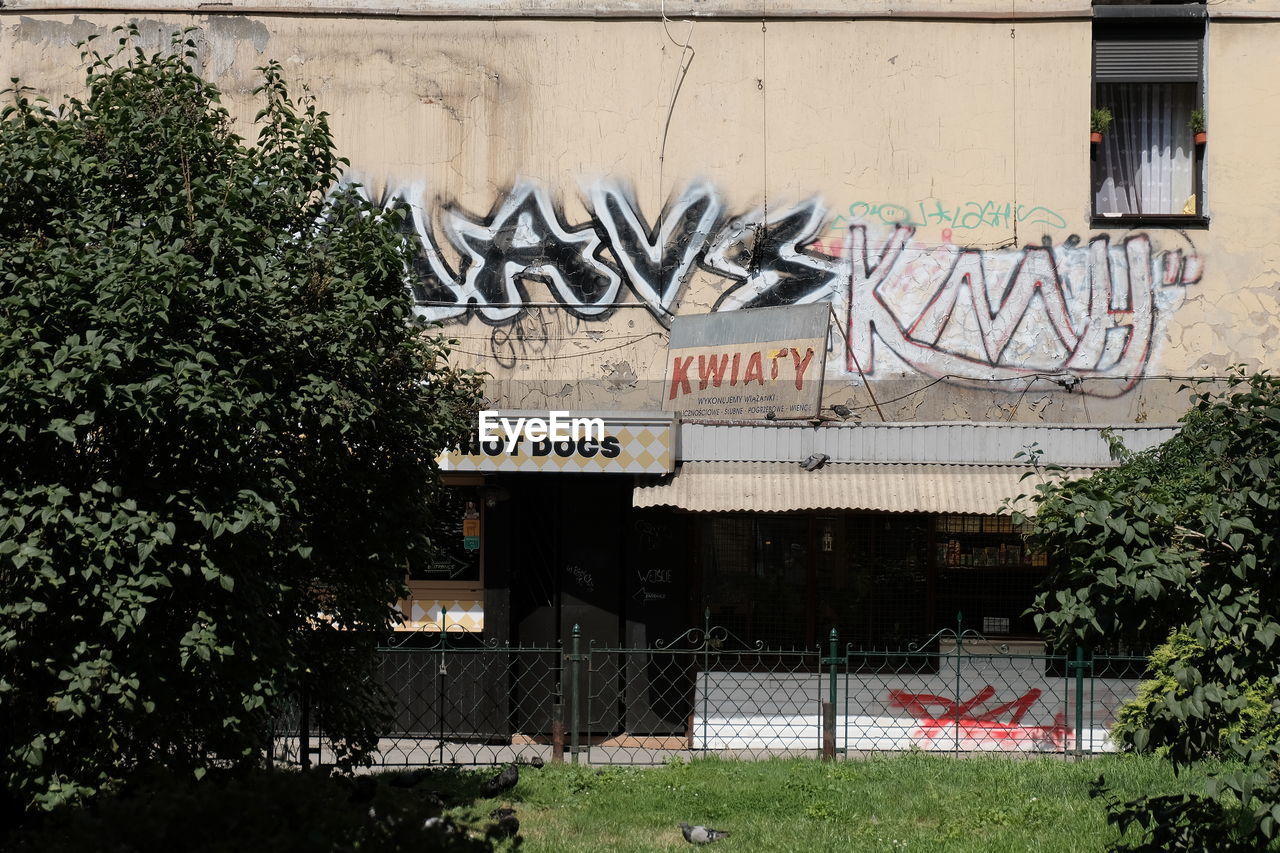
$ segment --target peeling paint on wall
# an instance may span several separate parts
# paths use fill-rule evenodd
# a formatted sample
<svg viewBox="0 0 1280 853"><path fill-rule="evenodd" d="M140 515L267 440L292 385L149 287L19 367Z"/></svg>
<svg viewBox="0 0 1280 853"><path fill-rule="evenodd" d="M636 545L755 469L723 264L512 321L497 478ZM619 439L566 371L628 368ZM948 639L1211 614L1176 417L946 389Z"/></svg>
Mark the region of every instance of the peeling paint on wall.
<svg viewBox="0 0 1280 853"><path fill-rule="evenodd" d="M55 48L69 48L87 40L90 36L103 34L105 29L77 16L69 23L46 19L38 19L25 16L21 16L16 24L10 28L10 36L17 41L30 43Z"/></svg>
<svg viewBox="0 0 1280 853"><path fill-rule="evenodd" d="M622 390L636 387L638 380L638 376L630 364L624 361L613 363L605 363L604 368L604 376L608 381L611 390Z"/></svg>
<svg viewBox="0 0 1280 853"><path fill-rule="evenodd" d="M214 15L204 20L203 25L184 34L183 27L174 22L145 18L132 18L129 24L137 29L138 37L131 43L146 53L164 52L172 48L175 38L189 39L194 43L195 65L204 75L218 77L225 75L236 65L238 46L246 43L251 45L256 55L262 55L267 49L272 34L264 22L241 15ZM99 39L92 47L105 55L116 48L119 35L111 28L98 25L76 16L69 22L23 16L9 29L13 40L39 45L48 50L74 48L95 37Z"/></svg>

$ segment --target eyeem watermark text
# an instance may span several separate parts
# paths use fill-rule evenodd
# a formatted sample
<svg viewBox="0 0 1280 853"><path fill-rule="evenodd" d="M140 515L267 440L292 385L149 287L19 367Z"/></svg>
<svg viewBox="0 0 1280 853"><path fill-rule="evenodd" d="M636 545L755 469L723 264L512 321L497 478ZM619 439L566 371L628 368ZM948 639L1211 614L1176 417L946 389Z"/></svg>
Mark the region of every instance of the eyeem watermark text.
<svg viewBox="0 0 1280 853"><path fill-rule="evenodd" d="M535 417L504 417L491 410L480 411L477 435L478 441L483 445L498 441L502 441L505 453L513 453L517 445L524 439L531 443L548 442L554 443L583 440L601 442L605 441L605 427L603 418L571 417L569 411L550 411L547 418Z"/></svg>

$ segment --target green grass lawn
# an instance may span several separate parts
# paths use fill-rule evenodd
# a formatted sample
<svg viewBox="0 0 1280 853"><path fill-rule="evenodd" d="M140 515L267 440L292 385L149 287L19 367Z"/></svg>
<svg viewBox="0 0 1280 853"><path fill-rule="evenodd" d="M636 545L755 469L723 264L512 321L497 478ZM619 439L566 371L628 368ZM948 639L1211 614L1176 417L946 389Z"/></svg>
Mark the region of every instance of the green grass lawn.
<svg viewBox="0 0 1280 853"><path fill-rule="evenodd" d="M655 768L599 768L549 765L541 770L525 768L518 786L504 800L478 800L470 808L483 813L498 805L511 804L517 809L526 851L645 851L688 848L675 824L682 820L732 831L732 837L715 845L716 851L1099 851L1118 836L1107 826L1102 802L1089 797L1089 783L1102 773L1120 796L1203 790L1204 769L1173 776L1169 763L1147 757L1117 756L1075 761L989 757L957 759L920 753L827 763L801 759L743 762L710 759Z"/></svg>
<svg viewBox="0 0 1280 853"><path fill-rule="evenodd" d="M826 763L806 758L755 762L706 759L652 768L571 766L522 767L518 784L501 799L483 798L479 792L497 768L468 770L446 767L355 776L286 770L247 775L211 773L199 780L157 769L88 805L35 815L12 835L0 824L0 849L39 852L190 850L202 853L353 851L477 850L486 847L480 836L495 829L488 815L496 806L511 805L518 811L523 852L688 850L676 823L686 821L730 831L733 836L715 845L716 851L1099 851L1116 838L1101 801L1089 798L1090 782L1103 773L1121 800L1147 794L1202 791L1206 774L1217 768L1200 765L1175 778L1169 763L1149 757L1111 756L1076 762L1052 758L952 757L914 753ZM442 801L463 832L429 821L440 815Z"/></svg>

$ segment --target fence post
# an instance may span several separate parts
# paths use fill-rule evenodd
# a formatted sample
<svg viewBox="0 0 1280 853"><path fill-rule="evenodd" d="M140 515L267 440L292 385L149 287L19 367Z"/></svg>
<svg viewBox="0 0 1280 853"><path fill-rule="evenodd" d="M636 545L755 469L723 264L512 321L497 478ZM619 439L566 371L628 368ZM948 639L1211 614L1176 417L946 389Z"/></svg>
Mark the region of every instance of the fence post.
<svg viewBox="0 0 1280 853"><path fill-rule="evenodd" d="M566 736L565 715L565 695L566 675L564 665L566 658L562 641L557 641L558 650L562 654L558 657L555 671L554 694L551 712L551 762L556 763L563 763L565 759Z"/></svg>
<svg viewBox="0 0 1280 853"><path fill-rule="evenodd" d="M310 719L309 694L305 679L301 685L300 694L299 745L299 760L301 770L305 771L310 768Z"/></svg>
<svg viewBox="0 0 1280 853"><path fill-rule="evenodd" d="M829 701L834 708L837 701L837 675L836 668L839 662L838 653L838 634L837 629L833 627L830 632L829 639L829 651L828 662L830 666L829 671Z"/></svg>
<svg viewBox="0 0 1280 853"><path fill-rule="evenodd" d="M571 670L569 704L571 755L572 764L579 764L579 676L581 655L580 650L581 632L579 624L575 623L572 628L570 663Z"/></svg>
<svg viewBox="0 0 1280 853"><path fill-rule="evenodd" d="M702 676L703 680L702 711L702 749L706 751L709 747L707 725L708 727L708 698L710 690L709 666L709 654L711 642L710 610L708 605L704 610L704 631L702 639L703 647L703 661Z"/></svg>
<svg viewBox="0 0 1280 853"><path fill-rule="evenodd" d="M1083 754L1082 741L1082 726L1084 697L1083 688L1085 664L1083 647L1077 645L1074 665L1075 671L1075 684L1076 688L1075 701L1075 752L1078 758Z"/></svg>
<svg viewBox="0 0 1280 853"><path fill-rule="evenodd" d="M447 680L446 652L448 645L447 620L447 610L444 602L441 602L440 617L440 660L437 672L436 692L438 719L438 763L444 765L445 745L446 710L449 704L446 698Z"/></svg>
<svg viewBox="0 0 1280 853"><path fill-rule="evenodd" d="M957 755L960 750L960 716L959 709L962 703L961 692L962 687L961 680L961 658L963 642L963 612L958 610L956 617L955 646L954 650L955 660L955 687L953 711L954 741L954 751Z"/></svg>
<svg viewBox="0 0 1280 853"><path fill-rule="evenodd" d="M551 762L556 763L564 763L565 738L565 727L562 702L553 703L551 726Z"/></svg>
<svg viewBox="0 0 1280 853"><path fill-rule="evenodd" d="M822 747L824 760L834 760L836 752L835 712L837 694L837 677L836 668L838 661L837 654L838 634L834 626L829 633L829 653L824 662L828 665L828 698L821 706L822 720Z"/></svg>

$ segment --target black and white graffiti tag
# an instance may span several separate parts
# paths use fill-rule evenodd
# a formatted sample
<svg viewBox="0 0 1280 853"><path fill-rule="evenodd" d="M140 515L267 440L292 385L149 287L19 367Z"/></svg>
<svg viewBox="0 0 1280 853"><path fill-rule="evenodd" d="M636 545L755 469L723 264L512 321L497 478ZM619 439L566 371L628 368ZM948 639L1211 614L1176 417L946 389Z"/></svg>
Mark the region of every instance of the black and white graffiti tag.
<svg viewBox="0 0 1280 853"><path fill-rule="evenodd" d="M545 283L559 304L579 317L606 317L616 301L621 284L619 273L598 255L604 246L594 226L571 228L563 223L545 191L529 182L519 182L485 219L475 219L454 207L445 207L441 215L444 234L461 259L461 273L455 273L443 258L430 227L430 216L417 201L423 197L419 188L409 187L392 190L378 203L406 208L403 228L422 245L415 264L413 289L418 315L429 322L460 317L473 308L487 323L498 324L511 322L521 314L528 299L523 282L534 279Z"/></svg>
<svg viewBox="0 0 1280 853"><path fill-rule="evenodd" d="M1181 301L1183 289L1200 281L1203 262L1184 234L1166 233L1184 245L1159 252L1146 234L1132 234L1115 244L1105 234L1083 243L1074 235L1061 242L990 250L914 242L915 226L897 225L876 241L862 224L848 227L842 246L827 243L829 255L814 248L829 231L827 211L816 197L779 210L726 217L719 193L708 183L695 181L671 199L651 227L631 191L614 180L599 180L584 193L591 220L570 226L546 189L522 180L483 217L474 217L451 205L440 209L440 228L458 260L456 273L440 250L420 185L390 189L375 203L405 209L403 229L419 245L412 272L416 314L428 321L461 319L470 314L497 328L519 323L532 312L561 309L577 322L606 320L623 299L622 285L664 326L668 324L697 269L730 282L714 302L713 311L829 301L840 320L845 357L828 362L867 376L910 371L973 383L1059 371L1124 381L1089 385L1087 393L1122 395L1144 374L1165 321ZM494 356L503 367L541 346L536 332L506 337ZM552 301L530 297L528 282L542 282Z"/></svg>
<svg viewBox="0 0 1280 853"><path fill-rule="evenodd" d="M719 219L722 205L713 188L705 183L693 184L667 205L654 229L647 228L632 194L613 181L598 181L590 188L589 195L594 213L626 275L628 284L640 300L650 307L656 316L669 322L676 299L691 275Z"/></svg>
<svg viewBox="0 0 1280 853"><path fill-rule="evenodd" d="M840 286L843 264L838 259L804 249L822 234L827 212L816 198L766 217L759 211L722 223L723 204L713 186L696 181L669 202L652 228L646 223L632 192L613 180L599 180L586 192L593 216L592 222L576 228L565 225L545 189L521 181L486 218L474 218L450 205L441 209L441 230L461 260L457 274L444 259L423 206L421 187L409 185L388 191L376 203L404 208L403 230L422 247L414 263L413 293L418 315L429 322L459 318L471 311L490 324L510 323L537 302L530 299L524 283L532 279L546 284L559 307L582 319L604 319L612 312L622 281L663 325L669 325L679 296L697 267L734 282L719 298L713 311L833 300ZM613 264L601 255L606 247L614 257Z"/></svg>
<svg viewBox="0 0 1280 853"><path fill-rule="evenodd" d="M1131 235L1115 246L1108 235L1097 236L1082 247L1076 235L1055 246L1051 242L1019 249L984 251L949 246L910 251L913 228L899 225L877 253L871 252L865 227L852 226L848 240L851 269L848 296L847 368L874 375L878 365L877 340L912 370L962 383L1018 378L1045 372L1069 371L1077 376L1116 379L1115 384L1090 384L1086 391L1096 395L1117 396L1130 391L1147 368L1156 334L1181 299L1181 288L1197 283L1203 274L1199 256L1179 250L1155 252L1147 234Z"/></svg>
<svg viewBox="0 0 1280 853"><path fill-rule="evenodd" d="M715 311L828 301L834 298L845 275L840 259L804 251L805 247L822 235L827 212L817 199L811 199L767 218L760 209L726 224L708 248L704 262L706 270L740 282L724 293L714 306Z"/></svg>
<svg viewBox="0 0 1280 853"><path fill-rule="evenodd" d="M587 192L595 218L579 228L565 224L546 190L523 180L484 218L473 217L451 205L440 211L441 231L460 259L458 273L446 262L436 240L420 185L397 186L372 201L382 207L402 207L404 233L421 247L414 262L412 290L418 316L427 321L455 320L473 311L482 320L495 326L513 322L538 301L529 298L526 281L545 283L557 306L582 319L606 319L616 305L624 277L629 288L663 325L669 325L674 306L719 222L722 203L710 184L694 183L669 203L653 229L646 224L632 193L614 181L598 181ZM607 247L616 262L601 255Z"/></svg>

